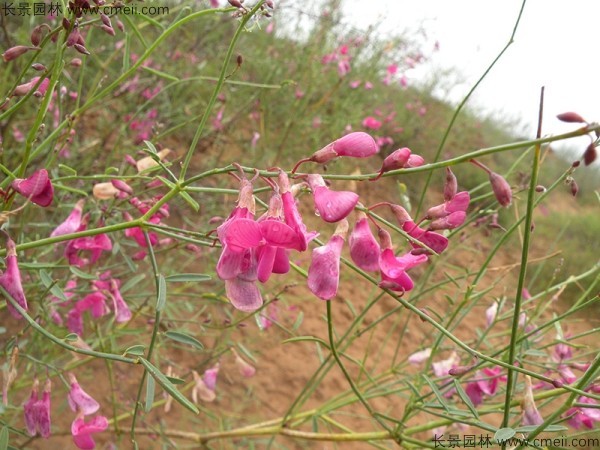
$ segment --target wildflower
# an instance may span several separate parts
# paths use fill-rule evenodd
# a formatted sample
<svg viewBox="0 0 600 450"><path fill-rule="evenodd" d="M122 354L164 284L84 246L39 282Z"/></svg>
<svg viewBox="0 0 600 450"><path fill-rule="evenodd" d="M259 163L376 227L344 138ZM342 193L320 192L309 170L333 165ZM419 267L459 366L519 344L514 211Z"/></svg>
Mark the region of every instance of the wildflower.
<svg viewBox="0 0 600 450"><path fill-rule="evenodd" d="M449 370L453 368L458 366L460 359L457 353L453 351L449 358L441 361L433 362L432 367L434 374L438 377L444 377L448 375Z"/></svg>
<svg viewBox="0 0 600 450"><path fill-rule="evenodd" d="M100 407L99 403L83 390L77 381L76 377L72 373L68 375L71 385L68 397L68 402L70 407L73 411L83 415L88 415L96 413Z"/></svg>
<svg viewBox="0 0 600 450"><path fill-rule="evenodd" d="M485 313L486 319L486 324L488 328L492 325L496 318L498 312L498 308L499 306L498 302L493 302L491 306L487 308Z"/></svg>
<svg viewBox="0 0 600 450"><path fill-rule="evenodd" d="M38 388L39 390L39 383L36 377L33 384L30 398L24 406L24 415L27 430L30 436L34 436L39 433L44 438L48 438L50 435L51 422L50 415L50 399L51 383L49 379L46 381L41 400L39 397Z"/></svg>
<svg viewBox="0 0 600 450"><path fill-rule="evenodd" d="M391 237L387 231L380 229L378 233L382 250L379 259L379 264L381 272L381 279L380 286L396 291L404 292L411 290L414 286L413 282L406 272L409 269L427 261L428 258L426 254L416 255L408 253L400 257L396 257L392 248Z"/></svg>
<svg viewBox="0 0 600 450"><path fill-rule="evenodd" d="M479 162L474 159L471 159L470 162L487 172L492 188L494 194L499 204L504 207L508 207L512 201L512 191L510 186L504 177L492 171L487 167L483 164Z"/></svg>
<svg viewBox="0 0 600 450"><path fill-rule="evenodd" d="M311 157L300 160L293 169L291 173L295 173L300 164L307 162L315 162L321 164L325 163L337 157L344 156L359 158L364 158L372 156L378 152L378 148L376 142L369 134L362 132L352 132L330 143L321 149L314 153Z"/></svg>
<svg viewBox="0 0 600 450"><path fill-rule="evenodd" d="M82 218L82 214L83 206L86 201L82 199L77 202L75 206L65 221L63 222L53 230L50 236L53 237L60 236L73 233L77 231L81 225Z"/></svg>
<svg viewBox="0 0 600 450"><path fill-rule="evenodd" d="M193 402L198 404L200 400L207 402L213 402L216 398L215 391L210 389L206 384L203 378L199 375L197 371L193 370L192 372L194 380L194 386L191 393Z"/></svg>
<svg viewBox="0 0 600 450"><path fill-rule="evenodd" d="M556 117L561 121L569 123L586 123L586 121L582 116L575 112L567 112L556 115L558 116Z"/></svg>
<svg viewBox="0 0 600 450"><path fill-rule="evenodd" d="M43 207L49 206L52 203L54 191L53 186L48 176L48 173L46 169L41 169L36 171L29 177L25 179L16 179L12 181L11 186L15 191L27 198L33 203Z"/></svg>
<svg viewBox="0 0 600 450"><path fill-rule="evenodd" d="M448 239L440 234L422 229L411 220L407 220L402 224L403 230L415 239L416 239L437 253L443 252L448 247ZM411 242L412 248L421 248L418 244Z"/></svg>
<svg viewBox="0 0 600 450"><path fill-rule="evenodd" d="M363 119L362 124L363 127L374 130L378 130L382 126L382 122L371 116L368 116Z"/></svg>
<svg viewBox="0 0 600 450"><path fill-rule="evenodd" d="M104 233L100 233L100 234L78 238L69 241L65 249L65 254L70 264L80 267L93 264L99 259L103 251L108 251L112 250L112 243L109 237ZM81 225L77 231L82 231L87 229L87 217L83 217ZM80 252L89 252L89 258L80 258Z"/></svg>
<svg viewBox="0 0 600 450"><path fill-rule="evenodd" d="M535 404L533 396L532 384L531 379L529 375L525 375L525 390L521 406L523 410L522 423L523 426L539 425L544 422L544 421Z"/></svg>
<svg viewBox="0 0 600 450"><path fill-rule="evenodd" d="M281 191L282 205L284 220L284 222L292 228L300 238L300 243L297 251L305 251L309 242L317 236L318 232L308 232L306 227L298 210L293 190L290 186L288 177L286 173L280 170L278 180Z"/></svg>
<svg viewBox="0 0 600 450"><path fill-rule="evenodd" d="M422 166L425 162L424 158L422 156L415 154L411 154L405 166L407 168L413 168Z"/></svg>
<svg viewBox="0 0 600 450"><path fill-rule="evenodd" d="M225 280L225 284L226 294L232 305L237 309L244 312L254 312L262 306L263 300L259 289L255 282L256 280L256 269L254 266L253 270L247 272L230 279ZM242 276L248 276L251 278L250 280L245 280ZM249 276L248 272L254 274Z"/></svg>
<svg viewBox="0 0 600 450"><path fill-rule="evenodd" d="M103 416L96 416L86 423L83 417L77 417L73 422L71 426L71 431L73 438L73 440L77 447L82 450L91 450L95 448L95 443L91 435L106 430L108 427L108 419Z"/></svg>
<svg viewBox="0 0 600 450"><path fill-rule="evenodd" d="M485 368L481 371L477 371L475 375L475 380L467 384L465 391L475 406L477 406L483 402L483 394L491 396L495 394L497 390L499 381L505 379L505 377L500 376L501 371L501 367L496 367L494 368Z"/></svg>
<svg viewBox="0 0 600 450"><path fill-rule="evenodd" d="M41 77L33 77L29 82L16 86L12 94L18 97L27 95L29 92L37 86L37 88L33 95L37 97L43 96L46 92L50 82L50 78L45 78L40 82Z"/></svg>
<svg viewBox="0 0 600 450"><path fill-rule="evenodd" d="M369 224L368 219L365 213L359 212L358 214L359 218L356 223L352 232L349 237L350 254L352 259L357 266L363 270L375 272L379 270L379 257L381 250L379 245L372 233Z"/></svg>
<svg viewBox="0 0 600 450"><path fill-rule="evenodd" d="M407 359L409 363L413 364L417 364L421 363L425 361L430 357L432 350L431 348L427 348L420 351L418 351L410 355Z"/></svg>
<svg viewBox="0 0 600 450"><path fill-rule="evenodd" d="M323 220L330 223L338 222L348 216L358 202L359 197L356 193L348 191L334 191L329 189L320 175L316 174L312 174L307 177L308 184L310 185L313 195L316 209Z"/></svg>
<svg viewBox="0 0 600 450"><path fill-rule="evenodd" d="M339 282L339 275L341 252L348 229L348 222L344 219L338 225L334 234L326 245L314 249L312 253L312 258L308 273L308 286L311 292L322 300L329 300L334 297L337 293Z"/></svg>
<svg viewBox="0 0 600 450"><path fill-rule="evenodd" d="M20 271L19 271L16 253L16 246L13 240L8 237L7 244L6 269L4 273L0 273L0 285L12 298L20 306L27 311L28 307L24 292L22 287ZM7 298L7 306L10 313L14 318L19 319L23 316L21 314Z"/></svg>
<svg viewBox="0 0 600 450"><path fill-rule="evenodd" d="M466 212L462 211L457 211L452 213L447 216L440 218L430 222L428 229L432 231L435 230L453 229L458 227L463 224L466 218Z"/></svg>
<svg viewBox="0 0 600 450"><path fill-rule="evenodd" d="M446 177L444 187L444 197L445 201L449 201L453 199L457 194L458 185L456 176L453 173L449 167L446 167Z"/></svg>
<svg viewBox="0 0 600 450"><path fill-rule="evenodd" d="M580 396L577 401L577 403L584 404L590 404L589 408L580 406L574 407L565 412L565 416L569 418L567 422L577 430L583 426L589 429L594 428L594 422L600 422L600 410L597 406L597 402L593 399L585 396Z"/></svg>
<svg viewBox="0 0 600 450"><path fill-rule="evenodd" d="M458 193L442 204L429 208L426 214L426 219L437 219L446 217L456 212L465 212L468 207L470 200L470 194L466 191Z"/></svg>
<svg viewBox="0 0 600 450"><path fill-rule="evenodd" d="M22 45L17 45L6 50L2 55L3 60L6 62L12 61L25 53L31 50L41 50L37 47L30 47Z"/></svg>

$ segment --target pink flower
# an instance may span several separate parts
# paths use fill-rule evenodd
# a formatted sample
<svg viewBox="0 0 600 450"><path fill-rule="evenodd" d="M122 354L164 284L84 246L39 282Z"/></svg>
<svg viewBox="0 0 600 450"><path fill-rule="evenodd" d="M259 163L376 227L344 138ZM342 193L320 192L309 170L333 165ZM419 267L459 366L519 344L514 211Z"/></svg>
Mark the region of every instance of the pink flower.
<svg viewBox="0 0 600 450"><path fill-rule="evenodd" d="M380 228L379 233L380 242L382 250L379 259L379 264L381 272L381 279L380 286L395 291L399 291L403 292L411 290L414 286L413 282L406 272L407 270L427 261L428 257L424 254L419 255L415 255L408 253L400 257L396 257L392 248L391 235L385 230Z"/></svg>
<svg viewBox="0 0 600 450"><path fill-rule="evenodd" d="M16 246L13 240L8 237L7 244L6 269L4 273L0 273L0 285L24 310L28 310L28 306L22 286L21 279L16 253ZM7 298L7 306L10 313L14 318L18 319L22 318L22 316Z"/></svg>
<svg viewBox="0 0 600 450"><path fill-rule="evenodd" d="M366 271L375 272L379 270L379 257L381 250L379 245L372 233L370 228L368 219L365 213L359 212L359 219L356 223L352 232L349 237L350 255L355 264L360 268Z"/></svg>
<svg viewBox="0 0 600 450"><path fill-rule="evenodd" d="M311 174L307 176L307 181L312 191L314 200L315 206L321 218L325 221L331 223L337 222L347 217L354 208L358 202L359 197L356 193L349 191L334 191L329 189L320 175L316 174Z"/></svg>
<svg viewBox="0 0 600 450"><path fill-rule="evenodd" d="M339 282L340 264L341 252L348 229L348 221L342 220L338 225L334 234L326 245L314 249L312 253L312 258L308 273L308 286L311 292L322 300L329 300L337 294Z"/></svg>
<svg viewBox="0 0 600 450"><path fill-rule="evenodd" d="M486 309L485 316L486 314L486 323L488 328L492 325L496 318L498 311L498 306L499 306L498 302L494 301L490 307Z"/></svg>
<svg viewBox="0 0 600 450"><path fill-rule="evenodd" d="M45 383L44 391L40 400L38 391L39 387L39 383L36 377L33 384L30 398L24 406L24 415L27 430L30 436L34 436L38 433L44 438L48 438L50 435L51 422L50 415L50 399L51 383L49 379Z"/></svg>
<svg viewBox="0 0 600 450"><path fill-rule="evenodd" d="M371 116L368 116L363 119L362 123L363 127L370 129L377 130L382 127L382 122Z"/></svg>
<svg viewBox="0 0 600 450"><path fill-rule="evenodd" d="M202 377L204 382L208 389L215 391L216 387L217 377L220 369L220 365L218 362L214 366L210 368L205 371Z"/></svg>
<svg viewBox="0 0 600 450"><path fill-rule="evenodd" d="M115 322L120 323L128 322L132 316L131 310L123 298L119 290L120 284L118 280L111 278L110 283L110 288L109 292L113 300L113 304L115 317Z"/></svg>
<svg viewBox="0 0 600 450"><path fill-rule="evenodd" d="M44 207L48 206L52 203L54 191L53 186L48 176L48 173L46 169L41 169L36 171L29 177L25 179L16 179L12 181L11 186L14 190L25 197L29 198L31 202L40 206Z"/></svg>
<svg viewBox="0 0 600 450"><path fill-rule="evenodd" d="M524 426L541 425L544 421L535 404L533 395L532 384L531 379L529 375L525 375L525 389L524 396L522 402L523 415L522 418L522 425Z"/></svg>
<svg viewBox="0 0 600 450"><path fill-rule="evenodd" d="M443 252L448 247L448 240L446 237L432 231L427 231L417 226L414 222L409 220L402 225L403 230L407 232L412 237L418 240L433 250L437 253ZM411 245L415 248L420 248L419 245L411 242Z"/></svg>
<svg viewBox="0 0 600 450"><path fill-rule="evenodd" d="M566 417L571 416L568 421L569 424L577 430L583 426L589 429L594 428L594 422L600 422L600 409L597 408L597 403L594 399L584 396L580 396L577 401L577 403L594 405L590 408L582 407L574 407L569 409L565 414Z"/></svg>
<svg viewBox="0 0 600 450"><path fill-rule="evenodd" d="M213 402L216 398L216 394L214 390L209 388L206 384L203 378L199 375L197 371L193 370L192 372L194 380L194 386L191 394L193 402L198 404L200 399L205 402Z"/></svg>
<svg viewBox="0 0 600 450"><path fill-rule="evenodd" d="M483 402L483 394L491 396L495 394L497 390L499 381L507 379L503 376L500 376L501 371L501 367L496 367L494 368L485 368L481 371L477 371L475 375L475 380L467 384L465 391L475 406L477 406Z"/></svg>
<svg viewBox="0 0 600 450"><path fill-rule="evenodd" d="M250 378L254 376L256 372L256 368L239 356L239 355L234 348L230 348L235 357L235 363L241 375L247 378Z"/></svg>
<svg viewBox="0 0 600 450"><path fill-rule="evenodd" d="M60 224L59 226L54 229L50 236L53 237L60 236L73 233L77 231L81 225L83 205L86 201L82 199L77 202L75 206L65 221Z"/></svg>
<svg viewBox="0 0 600 450"><path fill-rule="evenodd" d="M95 448L95 443L91 435L103 431L107 429L108 425L108 421L106 417L102 416L96 416L86 423L83 417L78 417L72 422L71 431L73 438L73 440L77 447L82 450L91 450Z"/></svg>
<svg viewBox="0 0 600 450"><path fill-rule="evenodd" d="M414 353L410 355L407 359L409 363L417 365L425 361L430 357L432 350L431 348L427 348L422 350L421 350Z"/></svg>
<svg viewBox="0 0 600 450"><path fill-rule="evenodd" d="M443 204L432 207L427 211L426 216L429 219L437 219L441 218L446 217L455 212L465 212L469 206L470 200L470 194L466 191L462 191L453 196L451 199L443 203Z"/></svg>
<svg viewBox="0 0 600 450"><path fill-rule="evenodd" d="M299 212L294 195L289 183L289 179L286 173L280 170L278 180L281 193L284 222L292 228L300 238L300 242L298 251L305 251L309 242L317 236L318 232L308 232L306 227Z"/></svg>
<svg viewBox="0 0 600 450"><path fill-rule="evenodd" d="M41 77L34 77L27 83L22 84L17 86L13 92L13 96L26 96L38 83ZM33 95L37 97L43 96L46 92L48 88L50 82L50 78L44 78L37 88Z"/></svg>
<svg viewBox="0 0 600 450"><path fill-rule="evenodd" d="M383 162L382 166L377 177L370 181L374 181L380 178L382 174L389 171L398 169L406 167L407 164L411 155L411 151L408 147L404 147L396 150L386 157Z"/></svg>
<svg viewBox="0 0 600 450"><path fill-rule="evenodd" d="M430 222L428 229L432 231L435 230L455 229L456 228L463 224L466 218L466 212L462 211L457 211L452 213L447 216L440 218Z"/></svg>
<svg viewBox="0 0 600 450"><path fill-rule="evenodd" d="M460 362L460 359L457 353L454 350L448 359L432 363L432 367L434 374L438 377L446 377L451 369L457 367Z"/></svg>
<svg viewBox="0 0 600 450"><path fill-rule="evenodd" d="M374 87L372 83L368 81L365 81L365 82L364 86L365 90L370 90L374 88L372 87Z"/></svg>
<svg viewBox="0 0 600 450"><path fill-rule="evenodd" d="M413 168L422 166L425 162L424 158L419 155L415 154L411 154L405 166L407 168Z"/></svg>
<svg viewBox="0 0 600 450"><path fill-rule="evenodd" d="M361 81L359 80L354 80L349 83L350 88L355 89L359 87L361 83Z"/></svg>
<svg viewBox="0 0 600 450"><path fill-rule="evenodd" d="M489 172L489 177L493 192L499 204L504 207L508 207L512 201L512 191L510 186L504 177L498 174L493 172Z"/></svg>
<svg viewBox="0 0 600 450"><path fill-rule="evenodd" d="M65 254L70 264L79 267L94 264L100 257L102 252L112 250L112 243L108 235L103 233L92 236L88 236L74 239L69 241L65 249ZM77 231L82 231L87 229L87 220L84 218L81 225ZM80 255L84 252L89 254L89 258L81 258Z"/></svg>
<svg viewBox="0 0 600 450"><path fill-rule="evenodd" d="M256 269L254 266L253 270L247 272L239 275L231 279L225 280L225 284L226 294L232 305L237 309L244 312L254 312L262 306L263 301L260 290L256 284ZM242 277L248 276L248 272L254 274L251 280L246 280Z"/></svg>
<svg viewBox="0 0 600 450"><path fill-rule="evenodd" d="M72 374L69 375L71 386L68 396L68 402L71 409L81 415L89 415L97 412L100 406L99 403L83 390L77 381L76 377Z"/></svg>

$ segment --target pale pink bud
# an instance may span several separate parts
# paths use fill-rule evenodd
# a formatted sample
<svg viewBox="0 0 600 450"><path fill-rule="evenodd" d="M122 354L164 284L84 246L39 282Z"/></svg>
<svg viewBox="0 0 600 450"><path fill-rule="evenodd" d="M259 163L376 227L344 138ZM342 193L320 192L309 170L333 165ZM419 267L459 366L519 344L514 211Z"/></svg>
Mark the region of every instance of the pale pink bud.
<svg viewBox="0 0 600 450"><path fill-rule="evenodd" d="M115 179L111 180L112 185L120 191L130 195L133 195L133 190L127 183L122 180L118 179Z"/></svg>
<svg viewBox="0 0 600 450"><path fill-rule="evenodd" d="M79 58L74 58L70 61L70 65L73 67L77 67L75 68L81 67L82 63L82 60Z"/></svg>
<svg viewBox="0 0 600 450"><path fill-rule="evenodd" d="M368 219L365 213L359 211L359 219L356 223L352 232L349 237L350 254L352 259L357 266L363 270L375 272L379 270L379 261L380 247L377 241L373 235L370 228Z"/></svg>
<svg viewBox="0 0 600 450"><path fill-rule="evenodd" d="M505 178L498 174L494 172L489 172L489 179L495 196L499 204L504 207L508 207L511 203L512 199L512 193L511 188Z"/></svg>
<svg viewBox="0 0 600 450"><path fill-rule="evenodd" d="M39 71L45 71L47 67L40 63L35 63L31 66L34 70Z"/></svg>
<svg viewBox="0 0 600 450"><path fill-rule="evenodd" d="M21 275L18 267L18 263L16 253L16 247L14 241L9 238L6 245L7 254L6 259L6 269L4 273L0 274L0 284L21 307L27 311L28 307L21 281ZM8 309L12 316L17 319L22 318L21 313L17 311L10 301L6 299Z"/></svg>
<svg viewBox="0 0 600 450"><path fill-rule="evenodd" d="M498 302L493 302L491 306L487 308L485 313L486 317L486 321L487 327L491 326L495 320L498 312L498 306L499 306Z"/></svg>
<svg viewBox="0 0 600 450"><path fill-rule="evenodd" d="M68 396L68 402L72 411L86 415L94 414L100 407L99 403L83 390L77 381L76 377L72 374L69 375L71 386Z"/></svg>
<svg viewBox="0 0 600 450"><path fill-rule="evenodd" d="M150 155L139 160L136 164L138 172L141 172L148 169L155 167L159 165ZM164 149L157 152L158 160L162 161L171 153L171 149Z"/></svg>
<svg viewBox="0 0 600 450"><path fill-rule="evenodd" d="M428 348L421 350L414 353L410 355L407 359L409 363L414 364L419 364L428 360L431 354L432 350L431 348Z"/></svg>
<svg viewBox="0 0 600 450"><path fill-rule="evenodd" d="M94 197L100 200L106 200L115 198L120 192L111 182L101 182L103 183L98 183L93 186L93 193Z"/></svg>
<svg viewBox="0 0 600 450"><path fill-rule="evenodd" d="M454 229L458 227L464 223L467 214L463 211L457 211L452 213L447 216L437 219L433 221L429 224L429 230L433 230Z"/></svg>
<svg viewBox="0 0 600 450"><path fill-rule="evenodd" d="M582 116L575 112L566 112L557 115L557 118L561 121L569 123L586 123L586 120L582 118Z"/></svg>
<svg viewBox="0 0 600 450"><path fill-rule="evenodd" d="M521 406L523 410L522 425L525 426L539 425L544 422L544 420L539 412L536 407L533 395L532 384L531 379L529 375L525 375L525 390Z"/></svg>
<svg viewBox="0 0 600 450"><path fill-rule="evenodd" d="M235 363L241 375L247 378L250 378L254 376L256 372L256 368L239 356L239 354L232 347L231 350L235 357Z"/></svg>
<svg viewBox="0 0 600 450"><path fill-rule="evenodd" d="M415 154L411 154L405 166L407 168L414 168L422 166L425 162L424 158L419 155Z"/></svg>
<svg viewBox="0 0 600 450"><path fill-rule="evenodd" d="M320 175L316 174L310 174L307 179L312 191L316 209L323 220L330 223L337 222L347 217L354 208L358 202L359 197L356 193L348 191L334 191L329 189Z"/></svg>
<svg viewBox="0 0 600 450"><path fill-rule="evenodd" d="M378 176L373 181L379 178L384 173L393 170L404 168L408 162L411 155L411 151L408 147L404 147L396 150L386 157L384 160Z"/></svg>
<svg viewBox="0 0 600 450"><path fill-rule="evenodd" d="M100 26L101 30L105 32L107 34L111 36L115 36L116 34L112 26L104 25L104 24Z"/></svg>
<svg viewBox="0 0 600 450"><path fill-rule="evenodd" d="M344 219L338 226L335 233L326 245L314 249L312 253L312 258L308 273L308 286L311 292L322 300L329 300L337 294L339 284L340 264L341 253L348 227L348 222Z"/></svg>
<svg viewBox="0 0 600 450"><path fill-rule="evenodd" d="M458 186L456 177L453 173L449 167L446 167L446 176L444 188L444 199L449 202L457 193Z"/></svg>
<svg viewBox="0 0 600 450"><path fill-rule="evenodd" d="M21 45L17 45L6 50L2 55L4 61L7 62L11 61L17 58L25 53L30 50L41 50L36 47L30 47Z"/></svg>

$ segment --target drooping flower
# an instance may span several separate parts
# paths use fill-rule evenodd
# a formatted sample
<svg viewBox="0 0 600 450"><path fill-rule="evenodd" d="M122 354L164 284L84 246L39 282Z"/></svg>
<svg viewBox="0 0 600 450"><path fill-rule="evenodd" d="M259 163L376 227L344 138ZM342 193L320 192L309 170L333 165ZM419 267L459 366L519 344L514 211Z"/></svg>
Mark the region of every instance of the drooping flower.
<svg viewBox="0 0 600 450"><path fill-rule="evenodd" d="M495 301L494 301L491 306L487 308L485 313L486 317L486 324L488 328L492 325L496 318L498 311L499 303Z"/></svg>
<svg viewBox="0 0 600 450"><path fill-rule="evenodd" d="M311 174L307 176L307 181L312 191L314 200L315 206L321 218L325 221L331 223L337 222L347 217L354 208L358 202L359 197L356 193L349 191L333 191L327 187L321 175L315 174Z"/></svg>
<svg viewBox="0 0 600 450"><path fill-rule="evenodd" d="M242 358L232 346L231 351L235 357L235 363L241 375L247 378L250 378L254 376L256 372L256 368L252 365Z"/></svg>
<svg viewBox="0 0 600 450"><path fill-rule="evenodd" d="M379 270L379 257L381 250L379 244L376 240L371 231L367 216L364 212L359 212L357 221L352 232L349 237L350 254L353 261L358 267L366 271L375 272Z"/></svg>
<svg viewBox="0 0 600 450"><path fill-rule="evenodd" d="M43 207L49 206L52 202L53 199L54 189L46 169L41 169L34 172L30 177L23 179L18 178L12 181L11 186L15 191L27 198L33 203Z"/></svg>
<svg viewBox="0 0 600 450"><path fill-rule="evenodd" d="M6 269L4 273L0 273L0 284L7 292L25 311L29 308L26 300L21 281L21 277L16 254L16 246L13 240L8 237L7 244ZM12 304L8 299L6 299L9 312L14 318L18 319L23 318L21 314Z"/></svg>
<svg viewBox="0 0 600 450"><path fill-rule="evenodd" d="M374 181L378 179L386 172L406 167L408 162L411 155L411 151L408 147L404 147L394 151L385 158L383 162L378 175L369 181Z"/></svg>
<svg viewBox="0 0 600 450"><path fill-rule="evenodd" d="M521 405L523 412L522 421L522 425L524 426L541 425L544 421L535 404L533 395L532 384L531 379L529 375L525 375L525 390L523 398Z"/></svg>
<svg viewBox="0 0 600 450"><path fill-rule="evenodd" d="M414 364L419 364L425 361L430 357L432 350L431 348L426 348L424 349L416 352L410 355L407 359L409 363Z"/></svg>
<svg viewBox="0 0 600 450"><path fill-rule="evenodd" d="M284 171L280 170L278 180L281 193L284 222L292 228L300 238L300 244L298 250L302 252L306 250L309 242L317 236L318 236L318 232L308 232L306 227L298 210L292 187L290 187L288 176Z"/></svg>
<svg viewBox="0 0 600 450"><path fill-rule="evenodd" d="M583 426L589 429L594 428L594 422L600 422L600 410L597 406L597 402L593 399L585 396L580 396L576 403L592 405L588 408L579 406L571 408L565 413L565 417L569 417L568 422L574 429L579 429Z"/></svg>
<svg viewBox="0 0 600 450"><path fill-rule="evenodd" d="M498 366L491 368L485 368L481 371L477 371L475 375L475 380L468 383L465 389L465 391L475 406L477 406L483 402L484 394L491 396L495 394L500 380L505 380L506 378L500 375L502 368Z"/></svg>
<svg viewBox="0 0 600 450"><path fill-rule="evenodd" d="M308 270L308 286L311 292L322 300L329 300L337 294L339 282L341 252L349 226L347 221L344 218L338 225L334 234L326 245L314 249L312 253L312 258L310 266Z"/></svg>
<svg viewBox="0 0 600 450"><path fill-rule="evenodd" d="M448 239L442 235L433 231L428 231L421 228L412 221L405 221L402 226L404 231L414 238L433 250L437 253L443 252L448 247ZM411 245L415 248L421 248L418 244L411 242Z"/></svg>
<svg viewBox="0 0 600 450"><path fill-rule="evenodd" d="M465 212L469 206L470 196L467 191L463 191L454 195L451 199L446 201L442 204L429 208L426 214L426 218L432 220L446 217L455 212Z"/></svg>
<svg viewBox="0 0 600 450"><path fill-rule="evenodd" d="M71 431L75 445L82 450L93 450L95 447L95 442L92 437L93 434L106 430L108 427L108 419L103 416L96 416L86 423L83 417L78 417L72 422Z"/></svg>
<svg viewBox="0 0 600 450"><path fill-rule="evenodd" d="M65 256L68 260L69 264L79 267L94 264L100 257L102 252L112 250L112 242L106 233L101 233L96 235L77 238L69 241L64 252ZM82 219L80 226L76 231L86 231L89 218L87 213ZM90 256L86 258L81 258L84 254Z"/></svg>
<svg viewBox="0 0 600 450"><path fill-rule="evenodd" d="M70 385L70 390L68 396L68 402L70 407L74 412L81 413L81 415L89 415L97 412L100 406L99 403L83 390L79 384L74 374L70 373L69 375Z"/></svg>
<svg viewBox="0 0 600 450"><path fill-rule="evenodd" d="M75 206L65 221L63 222L53 230L50 236L53 237L60 236L73 233L77 231L81 225L82 218L82 214L83 206L86 201L82 199L77 202Z"/></svg>
<svg viewBox="0 0 600 450"><path fill-rule="evenodd" d="M191 395L194 403L198 404L200 400L207 402L213 402L216 398L216 394L214 390L209 388L206 384L204 380L197 371L193 370L192 372L194 380L194 384Z"/></svg>
<svg viewBox="0 0 600 450"><path fill-rule="evenodd" d="M24 406L24 415L26 427L29 435L34 436L39 433L44 438L48 438L50 435L51 422L50 413L50 401L51 383L49 378L46 382L41 400L39 397L39 382L36 377L33 384L30 398Z"/></svg>
<svg viewBox="0 0 600 450"><path fill-rule="evenodd" d="M378 130L382 126L382 122L371 116L368 116L363 119L362 123L363 127L374 130Z"/></svg>
<svg viewBox="0 0 600 450"><path fill-rule="evenodd" d="M460 362L460 358L454 350L451 355L447 359L435 362L432 363L432 367L434 374L438 377L443 377L447 376L452 368L457 367Z"/></svg>

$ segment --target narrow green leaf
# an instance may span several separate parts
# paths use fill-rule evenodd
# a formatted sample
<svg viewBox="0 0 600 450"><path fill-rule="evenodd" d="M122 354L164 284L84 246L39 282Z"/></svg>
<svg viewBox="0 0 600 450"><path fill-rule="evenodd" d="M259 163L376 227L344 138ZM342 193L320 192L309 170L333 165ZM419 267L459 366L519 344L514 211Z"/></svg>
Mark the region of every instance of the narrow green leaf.
<svg viewBox="0 0 600 450"><path fill-rule="evenodd" d="M282 341L283 345L284 344L296 342L317 342L329 349L329 345L325 340L312 336L297 336L299 337L290 338Z"/></svg>
<svg viewBox="0 0 600 450"><path fill-rule="evenodd" d="M49 273L44 270L40 270L39 275L40 273L40 279L43 285L47 288L49 288L51 293L56 297L65 302L68 300L61 288L57 286L55 281L52 278Z"/></svg>
<svg viewBox="0 0 600 450"><path fill-rule="evenodd" d="M474 417L478 419L479 419L479 416L477 411L471 400L462 387L457 379L453 379L454 384L457 392L463 402L471 412Z"/></svg>
<svg viewBox="0 0 600 450"><path fill-rule="evenodd" d="M147 147L149 151L148 153L152 156L152 155L156 155L158 152L158 151L152 142L145 140L144 139L144 143ZM144 151L146 151L145 148Z"/></svg>
<svg viewBox="0 0 600 450"><path fill-rule="evenodd" d="M71 333L69 334L63 338L63 340L71 342L79 340L78 339L78 335L75 333Z"/></svg>
<svg viewBox="0 0 600 450"><path fill-rule="evenodd" d="M167 379L173 383L174 384L178 385L185 384L185 380L176 377L168 376L167 375Z"/></svg>
<svg viewBox="0 0 600 450"><path fill-rule="evenodd" d="M128 347L124 352L125 355L130 354L128 355L143 356L145 353L145 345L144 345L139 344Z"/></svg>
<svg viewBox="0 0 600 450"><path fill-rule="evenodd" d="M9 439L9 435L8 428L4 426L0 431L0 450L7 450L8 446Z"/></svg>
<svg viewBox="0 0 600 450"><path fill-rule="evenodd" d="M442 406L448 411L448 407L441 393L435 384L426 375L422 375L426 382L427 382L438 401L441 405Z"/></svg>
<svg viewBox="0 0 600 450"><path fill-rule="evenodd" d="M159 273L158 284L158 288L157 299L156 310L160 312L164 309L166 302L166 283L164 275L160 274Z"/></svg>
<svg viewBox="0 0 600 450"><path fill-rule="evenodd" d="M177 389L169 379L157 369L154 365L144 358L139 358L139 360L146 370L164 390L170 394L177 402L194 413L199 414L198 408L184 396Z"/></svg>
<svg viewBox="0 0 600 450"><path fill-rule="evenodd" d="M67 173L67 175L77 175L77 171L74 169L68 166L63 164L60 164L58 165L59 169L60 169Z"/></svg>
<svg viewBox="0 0 600 450"><path fill-rule="evenodd" d="M544 428L544 432L554 432L565 431L569 430L569 428L564 426L558 425L549 425ZM528 433L533 431L539 426L535 425L530 425L528 426L523 426L515 428L514 432L519 433Z"/></svg>
<svg viewBox="0 0 600 450"><path fill-rule="evenodd" d="M159 175L156 177L168 187L171 189L175 188L176 186L177 185L173 182L167 179L162 176Z"/></svg>
<svg viewBox="0 0 600 450"><path fill-rule="evenodd" d="M211 276L207 274L182 273L182 274L171 275L164 278L168 282L202 282L210 280Z"/></svg>
<svg viewBox="0 0 600 450"><path fill-rule="evenodd" d="M153 377L149 376L146 381L146 387L145 408L145 412L149 412L152 408L152 405L154 401L155 393L155 380Z"/></svg>
<svg viewBox="0 0 600 450"><path fill-rule="evenodd" d="M69 266L69 270L75 275L80 278L88 280L93 280L97 279L97 275L87 273L81 270L74 266Z"/></svg>
<svg viewBox="0 0 600 450"><path fill-rule="evenodd" d="M190 345L200 350L204 349L203 344L194 337L182 332L174 331L165 331L165 336L175 341L186 344Z"/></svg>
<svg viewBox="0 0 600 450"><path fill-rule="evenodd" d="M192 198L188 193L184 191L180 191L180 193L179 193L184 200L193 208L195 212L199 212L200 206L197 201Z"/></svg>
<svg viewBox="0 0 600 450"><path fill-rule="evenodd" d="M494 440L499 443L503 443L507 440L513 437L516 433L516 432L513 428L507 427L505 428L501 428L497 430L494 436Z"/></svg>
<svg viewBox="0 0 600 450"><path fill-rule="evenodd" d="M292 328L294 331L298 330L301 325L303 321L303 316L304 316L302 311L300 311L292 327Z"/></svg>
<svg viewBox="0 0 600 450"><path fill-rule="evenodd" d="M126 292L133 287L139 284L142 280L146 278L146 274L140 274L130 279L119 289L122 294Z"/></svg>

